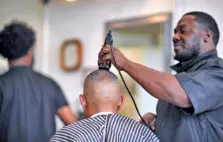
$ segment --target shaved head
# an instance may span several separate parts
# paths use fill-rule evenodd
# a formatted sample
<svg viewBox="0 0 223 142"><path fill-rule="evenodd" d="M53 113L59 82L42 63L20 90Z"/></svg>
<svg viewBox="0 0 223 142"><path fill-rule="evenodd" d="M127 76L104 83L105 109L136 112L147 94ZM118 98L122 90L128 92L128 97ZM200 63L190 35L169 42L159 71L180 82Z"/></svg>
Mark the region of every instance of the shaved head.
<svg viewBox="0 0 223 142"><path fill-rule="evenodd" d="M84 83L84 95L85 95L89 98L91 98L90 102L91 101L97 103L100 101L101 103L106 102L108 102L113 103L110 101L114 101L120 98L120 85L118 79L112 72L104 70L97 70L95 71L94 71L87 76Z"/></svg>
<svg viewBox="0 0 223 142"><path fill-rule="evenodd" d="M86 77L86 78L84 82L84 87L83 94L84 100L86 104L83 106L83 101L82 99L82 104L83 108L85 108L84 106L86 106L87 109L91 109L95 111L105 110L114 110L118 108L120 104L120 99L122 99L120 93L120 84L118 79L116 75L109 71L103 70L96 70L92 72Z"/></svg>

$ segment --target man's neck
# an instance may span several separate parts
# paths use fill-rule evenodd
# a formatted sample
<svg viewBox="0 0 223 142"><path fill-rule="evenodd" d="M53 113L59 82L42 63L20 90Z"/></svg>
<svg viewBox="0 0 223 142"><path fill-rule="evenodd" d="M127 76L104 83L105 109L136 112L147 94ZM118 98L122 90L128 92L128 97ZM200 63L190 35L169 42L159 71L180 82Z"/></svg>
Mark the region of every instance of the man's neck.
<svg viewBox="0 0 223 142"><path fill-rule="evenodd" d="M210 48L206 48L205 50L205 48L201 50L200 49L199 56L202 56L207 53L211 51L217 49L214 47Z"/></svg>
<svg viewBox="0 0 223 142"><path fill-rule="evenodd" d="M90 117L95 117L101 115L115 114L117 114L115 112L111 111L99 111L101 112L97 112L91 115Z"/></svg>
<svg viewBox="0 0 223 142"><path fill-rule="evenodd" d="M9 67L11 68L21 66L28 66L31 64L23 60L15 60L13 61L9 61Z"/></svg>

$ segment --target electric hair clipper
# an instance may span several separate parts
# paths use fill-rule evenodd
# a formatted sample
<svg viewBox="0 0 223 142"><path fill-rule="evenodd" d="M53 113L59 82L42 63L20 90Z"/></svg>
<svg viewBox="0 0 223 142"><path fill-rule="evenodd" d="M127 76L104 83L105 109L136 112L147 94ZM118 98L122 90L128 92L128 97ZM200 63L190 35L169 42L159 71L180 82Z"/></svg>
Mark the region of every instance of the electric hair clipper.
<svg viewBox="0 0 223 142"><path fill-rule="evenodd" d="M104 47L106 45L110 45L112 49L113 41L111 31L110 29L106 37L104 43ZM110 69L111 65L111 61L110 60L106 60L106 63L98 64L99 70L101 69L108 70Z"/></svg>

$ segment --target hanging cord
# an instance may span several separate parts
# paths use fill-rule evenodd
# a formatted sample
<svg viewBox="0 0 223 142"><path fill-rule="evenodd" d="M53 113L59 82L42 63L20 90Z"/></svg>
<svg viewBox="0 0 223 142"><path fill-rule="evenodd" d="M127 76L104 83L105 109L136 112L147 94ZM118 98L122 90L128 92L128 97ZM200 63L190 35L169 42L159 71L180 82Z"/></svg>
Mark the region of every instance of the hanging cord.
<svg viewBox="0 0 223 142"><path fill-rule="evenodd" d="M140 118L146 126L147 126L152 130L151 128L151 124L150 126L147 125L145 121L142 117L139 111L135 101L132 94L131 93L128 87L127 86L127 85L120 71L117 69L122 80L127 91L131 98L133 102L137 112ZM112 55L113 57L115 66L117 67L116 59L114 54L114 50L112 46L111 47Z"/></svg>

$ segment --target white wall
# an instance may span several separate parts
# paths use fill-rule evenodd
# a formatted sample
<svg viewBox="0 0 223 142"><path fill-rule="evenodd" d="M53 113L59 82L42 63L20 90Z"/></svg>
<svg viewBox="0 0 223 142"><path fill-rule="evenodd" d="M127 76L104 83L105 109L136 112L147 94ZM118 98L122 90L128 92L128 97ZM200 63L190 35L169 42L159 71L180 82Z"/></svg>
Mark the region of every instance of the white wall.
<svg viewBox="0 0 223 142"><path fill-rule="evenodd" d="M2 29L4 25L8 23L13 19L21 20L22 21L26 22L36 30L37 35L36 50L35 48L36 56L36 62L35 67L37 70L41 70L42 60L41 56L42 52L43 38L42 40L43 28L43 15L44 11L43 6L40 2L40 0L0 0L0 29ZM4 65L6 65L5 62Z"/></svg>

